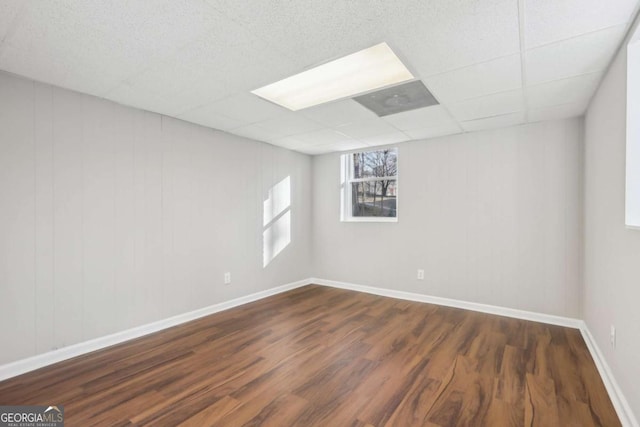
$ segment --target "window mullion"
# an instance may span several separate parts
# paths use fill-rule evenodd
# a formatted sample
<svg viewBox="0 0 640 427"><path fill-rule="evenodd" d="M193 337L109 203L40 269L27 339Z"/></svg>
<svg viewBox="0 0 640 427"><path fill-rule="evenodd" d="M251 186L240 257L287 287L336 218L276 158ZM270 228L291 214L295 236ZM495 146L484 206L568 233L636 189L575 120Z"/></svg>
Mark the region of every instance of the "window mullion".
<svg viewBox="0 0 640 427"><path fill-rule="evenodd" d="M358 178L353 178L349 180L349 182L354 183L363 182L384 181L393 180L397 180L397 176L387 176L383 177L378 177Z"/></svg>

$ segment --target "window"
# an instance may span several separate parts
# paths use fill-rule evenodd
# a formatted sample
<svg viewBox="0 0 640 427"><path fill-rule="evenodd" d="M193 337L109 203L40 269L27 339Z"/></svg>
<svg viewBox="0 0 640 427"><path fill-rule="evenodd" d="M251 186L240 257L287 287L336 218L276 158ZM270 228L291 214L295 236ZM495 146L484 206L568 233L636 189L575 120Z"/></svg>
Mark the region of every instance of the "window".
<svg viewBox="0 0 640 427"><path fill-rule="evenodd" d="M378 150L345 154L341 156L341 221L364 221L397 222L398 171L397 154L397 148L386 148Z"/></svg>
<svg viewBox="0 0 640 427"><path fill-rule="evenodd" d="M640 115L640 30L637 30L627 47L627 103L626 170L625 225L630 228L640 229L640 120L637 119Z"/></svg>

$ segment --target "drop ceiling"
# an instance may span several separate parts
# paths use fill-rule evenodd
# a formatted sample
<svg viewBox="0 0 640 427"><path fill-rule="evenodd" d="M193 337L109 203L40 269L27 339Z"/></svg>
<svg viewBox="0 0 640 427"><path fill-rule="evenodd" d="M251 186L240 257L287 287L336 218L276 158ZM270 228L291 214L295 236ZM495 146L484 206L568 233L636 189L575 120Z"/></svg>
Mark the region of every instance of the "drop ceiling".
<svg viewBox="0 0 640 427"><path fill-rule="evenodd" d="M48 0L0 0L0 70L243 136L311 154L354 149L465 132L582 115L637 10L639 0L441 0L355 1L333 0L313 1L163 0ZM249 91L342 56L385 41L441 104L380 118L350 98L294 112L255 97Z"/></svg>

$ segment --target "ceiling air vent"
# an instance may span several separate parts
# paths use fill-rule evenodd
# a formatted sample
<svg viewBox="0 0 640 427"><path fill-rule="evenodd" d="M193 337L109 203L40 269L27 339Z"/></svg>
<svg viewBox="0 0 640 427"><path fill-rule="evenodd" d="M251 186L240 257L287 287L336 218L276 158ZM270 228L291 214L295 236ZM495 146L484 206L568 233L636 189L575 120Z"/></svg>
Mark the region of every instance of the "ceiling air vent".
<svg viewBox="0 0 640 427"><path fill-rule="evenodd" d="M414 81L354 97L353 99L376 114L380 117L408 111L420 108L438 104L438 102L421 81Z"/></svg>

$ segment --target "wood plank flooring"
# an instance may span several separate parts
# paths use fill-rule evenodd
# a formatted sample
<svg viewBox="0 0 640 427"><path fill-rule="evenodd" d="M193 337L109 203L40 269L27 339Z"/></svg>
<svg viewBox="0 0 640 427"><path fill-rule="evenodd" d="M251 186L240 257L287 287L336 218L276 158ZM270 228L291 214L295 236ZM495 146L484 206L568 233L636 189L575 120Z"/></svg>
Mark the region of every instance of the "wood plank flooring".
<svg viewBox="0 0 640 427"><path fill-rule="evenodd" d="M619 426L620 424L594 364L578 330L433 305L404 301L312 285L213 315L148 336L0 382L0 404L64 404L67 426L123 426L127 425L180 426L474 426Z"/></svg>

